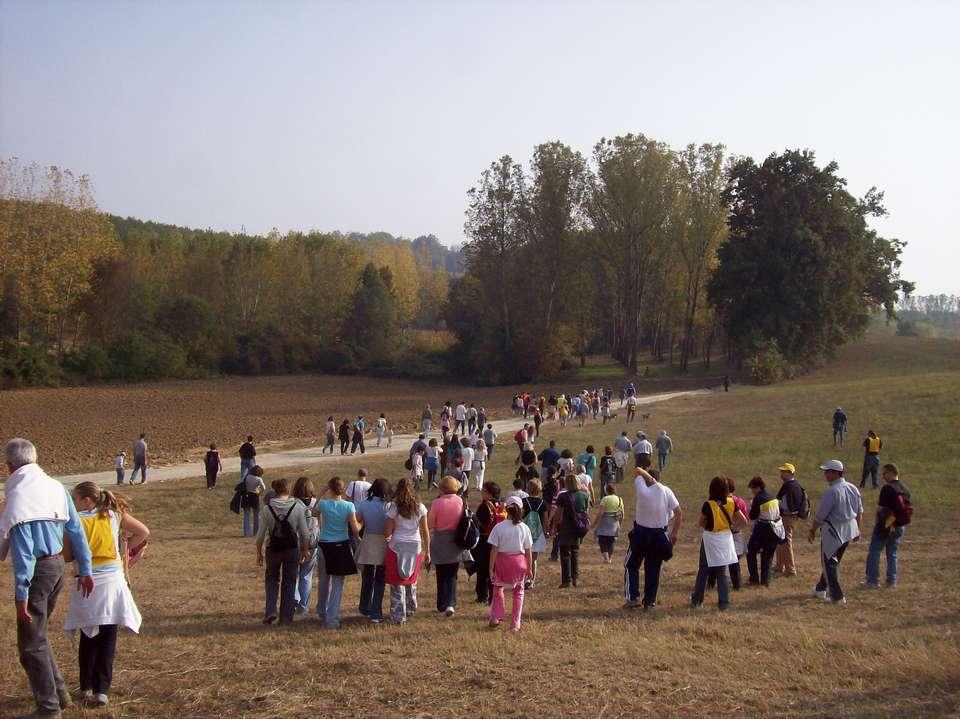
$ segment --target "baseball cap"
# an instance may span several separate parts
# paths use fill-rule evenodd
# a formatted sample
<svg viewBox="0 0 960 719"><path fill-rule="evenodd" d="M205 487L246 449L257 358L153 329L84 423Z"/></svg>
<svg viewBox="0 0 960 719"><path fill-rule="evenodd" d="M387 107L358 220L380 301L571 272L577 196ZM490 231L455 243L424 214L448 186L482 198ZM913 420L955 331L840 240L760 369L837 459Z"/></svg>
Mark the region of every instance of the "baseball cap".
<svg viewBox="0 0 960 719"><path fill-rule="evenodd" d="M512 505L522 509L523 505L519 496L514 495L509 497L506 501L506 506L508 507Z"/></svg>
<svg viewBox="0 0 960 719"><path fill-rule="evenodd" d="M839 460L830 460L821 465L820 469L825 471L830 470L840 472L844 472L844 467L843 463Z"/></svg>
<svg viewBox="0 0 960 719"><path fill-rule="evenodd" d="M786 462L781 465L778 468L779 471L784 471L789 472L792 474L796 474L796 468L792 463Z"/></svg>

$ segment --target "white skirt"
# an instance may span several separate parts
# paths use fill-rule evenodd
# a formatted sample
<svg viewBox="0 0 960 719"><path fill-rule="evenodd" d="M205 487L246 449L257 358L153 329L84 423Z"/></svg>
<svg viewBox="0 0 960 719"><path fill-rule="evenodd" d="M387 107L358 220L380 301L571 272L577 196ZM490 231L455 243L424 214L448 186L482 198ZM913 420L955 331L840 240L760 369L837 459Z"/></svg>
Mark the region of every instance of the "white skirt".
<svg viewBox="0 0 960 719"><path fill-rule="evenodd" d="M714 532L702 531L702 542L708 567L717 567L730 565L738 562L732 531L726 530L721 532Z"/></svg>
<svg viewBox="0 0 960 719"><path fill-rule="evenodd" d="M75 631L79 629L90 639L98 634L100 625L117 625L135 633L139 632L142 618L129 589L124 572L118 571L93 575L94 583L94 591L85 599L74 585L70 598L70 603L64 629L73 639Z"/></svg>

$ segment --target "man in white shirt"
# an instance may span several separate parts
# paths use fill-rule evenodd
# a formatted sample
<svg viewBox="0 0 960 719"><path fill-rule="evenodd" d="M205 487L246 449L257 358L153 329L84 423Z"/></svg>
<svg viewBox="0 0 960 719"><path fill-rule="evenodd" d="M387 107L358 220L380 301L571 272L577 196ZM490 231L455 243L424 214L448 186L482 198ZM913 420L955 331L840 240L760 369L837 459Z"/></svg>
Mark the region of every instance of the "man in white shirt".
<svg viewBox="0 0 960 719"><path fill-rule="evenodd" d="M454 413L454 420L455 420L453 432L456 434L463 434L466 428L465 424L466 418L466 408L463 402L460 402L456 407Z"/></svg>
<svg viewBox="0 0 960 719"><path fill-rule="evenodd" d="M635 458L635 466L646 470L650 468L653 446L646 438L644 432L637 432L638 441L633 446L633 450Z"/></svg>
<svg viewBox="0 0 960 719"><path fill-rule="evenodd" d="M639 582L639 567L644 563L644 593L642 605L647 611L656 605L662 563L672 557L673 547L676 543L682 519L682 511L678 501L672 490L659 482L659 472L637 467L635 480L636 498L634 526L629 535L630 546L625 561L625 607L631 608L641 606Z"/></svg>
<svg viewBox="0 0 960 719"><path fill-rule="evenodd" d="M368 474L366 469L360 468L357 474L357 478L349 483L345 491L344 496L356 506L367 498L367 492L372 486L368 479Z"/></svg>

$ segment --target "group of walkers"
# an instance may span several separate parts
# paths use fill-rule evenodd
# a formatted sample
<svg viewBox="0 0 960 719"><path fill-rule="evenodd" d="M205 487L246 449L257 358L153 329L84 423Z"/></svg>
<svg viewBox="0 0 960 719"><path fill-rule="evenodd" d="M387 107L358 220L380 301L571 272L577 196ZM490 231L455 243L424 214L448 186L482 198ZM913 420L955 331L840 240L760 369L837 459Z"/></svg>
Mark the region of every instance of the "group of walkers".
<svg viewBox="0 0 960 719"><path fill-rule="evenodd" d="M138 633L142 619L129 588L129 571L143 555L151 532L143 523L134 518L125 499L91 482L80 483L71 491L45 473L37 463L37 449L26 439L16 438L5 443L4 458L9 474L5 484L5 501L0 519L0 559L9 555L13 567L19 660L29 680L36 705L35 717L58 717L73 701L49 643L48 634L51 616L63 590L69 594L69 604L64 629L70 634L77 652L80 682L79 702L91 707L105 707L108 703L119 627ZM74 581L66 578L66 563L75 563Z"/></svg>

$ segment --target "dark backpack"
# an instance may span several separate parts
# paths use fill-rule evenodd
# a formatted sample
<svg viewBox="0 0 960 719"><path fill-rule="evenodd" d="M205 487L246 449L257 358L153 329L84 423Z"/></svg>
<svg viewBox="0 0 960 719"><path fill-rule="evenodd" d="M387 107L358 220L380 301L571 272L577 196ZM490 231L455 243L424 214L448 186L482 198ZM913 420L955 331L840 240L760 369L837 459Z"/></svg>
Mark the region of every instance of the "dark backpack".
<svg viewBox="0 0 960 719"><path fill-rule="evenodd" d="M454 543L460 548L466 550L472 550L477 546L480 536L480 531L474 513L469 510L465 500L463 503L463 512L460 519L454 534Z"/></svg>
<svg viewBox="0 0 960 719"><path fill-rule="evenodd" d="M282 519L280 518L273 509L272 504L268 503L267 506L270 512L274 516L275 523L270 533L268 547L272 551L286 551L298 548L299 544L299 539L297 534L288 520L290 516L296 507L295 503Z"/></svg>
<svg viewBox="0 0 960 719"><path fill-rule="evenodd" d="M797 518L806 520L810 516L811 510L811 503L808 495L803 487L801 485L800 490L802 495L802 499L800 505L797 509Z"/></svg>
<svg viewBox="0 0 960 719"><path fill-rule="evenodd" d="M902 493L898 493L895 498L893 510L894 522L895 526L904 526L910 524L912 519L913 509L912 504L908 496Z"/></svg>

